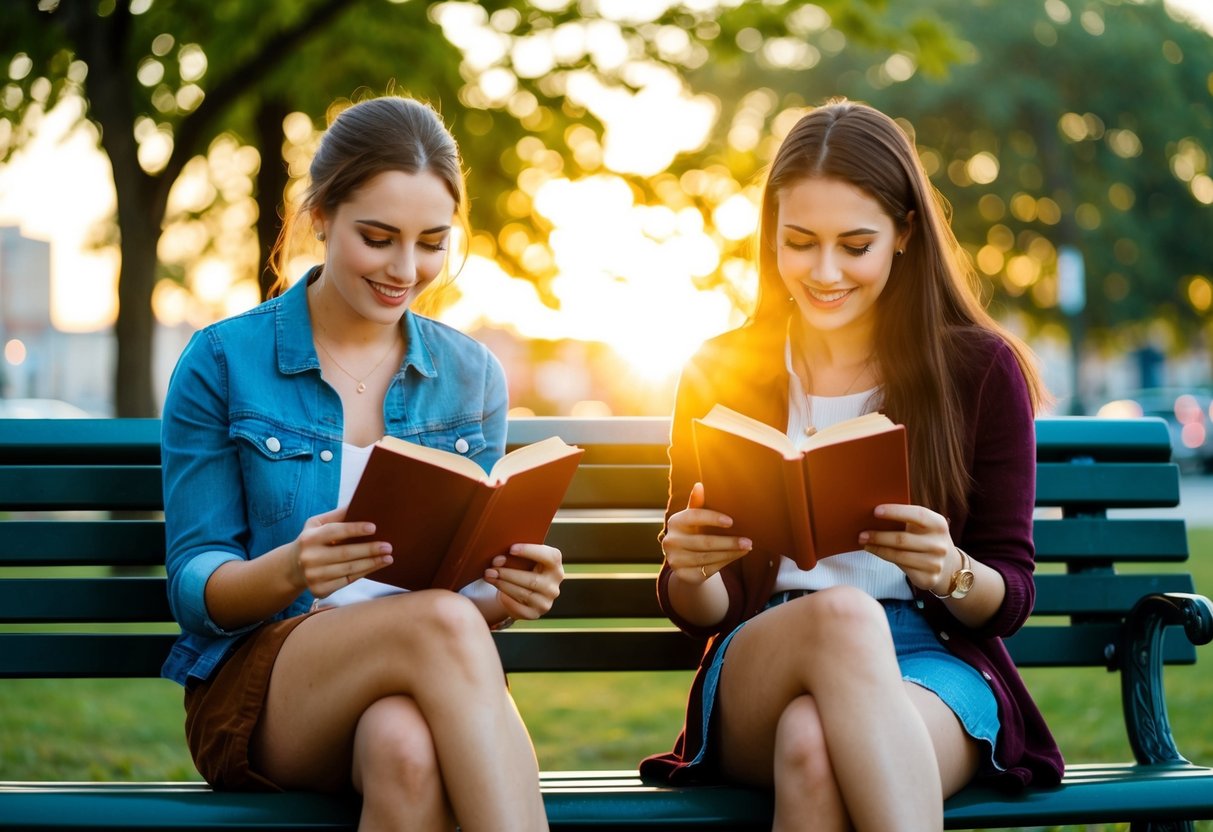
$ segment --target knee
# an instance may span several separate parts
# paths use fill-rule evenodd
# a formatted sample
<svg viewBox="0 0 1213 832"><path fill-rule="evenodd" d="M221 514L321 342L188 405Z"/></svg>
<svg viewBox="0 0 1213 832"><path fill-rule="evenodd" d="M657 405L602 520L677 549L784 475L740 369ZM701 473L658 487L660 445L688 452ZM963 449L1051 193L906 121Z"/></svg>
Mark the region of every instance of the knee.
<svg viewBox="0 0 1213 832"><path fill-rule="evenodd" d="M396 696L378 700L367 709L359 721L355 735L354 784L365 796L369 790L374 794L402 793L413 804L421 804L442 794L443 786L434 742L427 723L416 705L408 697Z"/></svg>
<svg viewBox="0 0 1213 832"><path fill-rule="evenodd" d="M888 620L880 603L863 591L849 586L836 586L813 594L801 605L803 637L817 650L840 654L854 660L867 655L872 651L891 643Z"/></svg>
<svg viewBox="0 0 1213 832"><path fill-rule="evenodd" d="M774 765L781 778L785 777L797 788L804 788L815 794L825 794L827 789L837 789L820 714L814 699L811 695L802 695L792 700L784 710L777 724Z"/></svg>
<svg viewBox="0 0 1213 832"><path fill-rule="evenodd" d="M465 650L474 651L492 650L492 638L478 607L458 592L447 592L436 588L435 591L417 592L409 612L408 627L414 629L413 635L447 655L456 655Z"/></svg>

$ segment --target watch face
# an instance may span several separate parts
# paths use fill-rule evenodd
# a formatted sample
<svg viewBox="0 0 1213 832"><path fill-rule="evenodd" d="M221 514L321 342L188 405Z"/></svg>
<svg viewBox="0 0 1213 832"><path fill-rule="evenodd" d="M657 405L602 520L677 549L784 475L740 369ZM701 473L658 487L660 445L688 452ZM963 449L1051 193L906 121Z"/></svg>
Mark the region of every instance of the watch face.
<svg viewBox="0 0 1213 832"><path fill-rule="evenodd" d="M951 594L953 598L963 598L972 588L974 581L974 573L970 570L962 570L956 576L956 587Z"/></svg>

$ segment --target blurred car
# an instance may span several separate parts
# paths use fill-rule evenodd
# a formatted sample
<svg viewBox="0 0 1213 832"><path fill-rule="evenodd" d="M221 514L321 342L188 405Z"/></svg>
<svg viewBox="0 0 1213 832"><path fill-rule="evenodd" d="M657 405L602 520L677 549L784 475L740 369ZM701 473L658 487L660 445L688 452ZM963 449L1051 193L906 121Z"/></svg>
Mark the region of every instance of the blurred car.
<svg viewBox="0 0 1213 832"><path fill-rule="evenodd" d="M1131 392L1122 398L1107 402L1098 409L1097 416L1108 418L1126 418L1159 417L1166 421L1170 433L1174 459L1183 471L1213 473L1213 392L1204 388L1154 388Z"/></svg>
<svg viewBox="0 0 1213 832"><path fill-rule="evenodd" d="M72 419L77 418L93 418L94 414L68 402L56 399L34 398L0 398L0 418L29 418L33 419L56 418Z"/></svg>

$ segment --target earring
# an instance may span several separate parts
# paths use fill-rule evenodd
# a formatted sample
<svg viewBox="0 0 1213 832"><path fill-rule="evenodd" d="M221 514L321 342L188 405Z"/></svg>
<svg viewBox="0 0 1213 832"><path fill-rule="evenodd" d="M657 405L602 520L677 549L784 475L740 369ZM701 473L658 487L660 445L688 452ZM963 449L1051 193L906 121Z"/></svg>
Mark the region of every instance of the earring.
<svg viewBox="0 0 1213 832"><path fill-rule="evenodd" d="M895 250L895 255L898 256L902 256L905 252L905 250L900 248Z"/></svg>
<svg viewBox="0 0 1213 832"><path fill-rule="evenodd" d="M323 242L326 240L326 234L322 231L318 231L315 236L318 241Z"/></svg>

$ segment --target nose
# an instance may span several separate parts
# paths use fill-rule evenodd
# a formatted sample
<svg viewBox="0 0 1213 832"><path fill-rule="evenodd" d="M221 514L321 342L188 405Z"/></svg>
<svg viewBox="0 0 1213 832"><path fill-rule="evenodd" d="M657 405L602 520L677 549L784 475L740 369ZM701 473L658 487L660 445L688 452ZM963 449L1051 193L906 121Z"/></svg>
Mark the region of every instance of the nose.
<svg viewBox="0 0 1213 832"><path fill-rule="evenodd" d="M413 246L403 245L398 247L396 255L390 259L385 270L389 277L406 285L410 285L416 282L417 276L417 266L415 250Z"/></svg>
<svg viewBox="0 0 1213 832"><path fill-rule="evenodd" d="M812 278L817 284L827 285L839 282L842 277L842 269L836 253L829 247L821 246L818 250L818 256L812 272Z"/></svg>

